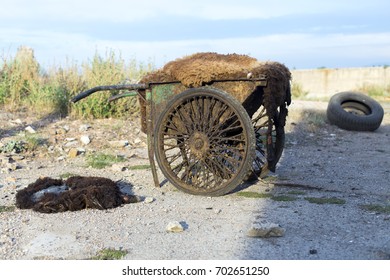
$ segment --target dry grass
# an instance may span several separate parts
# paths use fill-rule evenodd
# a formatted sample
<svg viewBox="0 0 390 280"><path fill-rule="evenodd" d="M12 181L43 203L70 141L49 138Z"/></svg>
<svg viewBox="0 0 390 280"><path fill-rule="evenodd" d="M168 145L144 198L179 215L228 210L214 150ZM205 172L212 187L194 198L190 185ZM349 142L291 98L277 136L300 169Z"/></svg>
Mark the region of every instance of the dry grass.
<svg viewBox="0 0 390 280"><path fill-rule="evenodd" d="M80 66L75 63L68 62L66 66L60 67L53 66L49 69L42 69L35 57L32 48L20 47L14 58L2 56L0 62L0 106L10 111L26 110L39 115L46 115L50 113L57 113L62 116L69 115L87 118L93 117L97 118L131 116L138 113L139 108L136 98L125 98L111 104L107 102L108 93L98 93L83 101L76 104L70 104L70 99L82 91L98 85L107 85L125 83L135 83L147 72L153 69L153 63L143 64L138 63L134 60L126 61L119 55L111 51L102 56L96 53L92 60L85 62Z"/></svg>

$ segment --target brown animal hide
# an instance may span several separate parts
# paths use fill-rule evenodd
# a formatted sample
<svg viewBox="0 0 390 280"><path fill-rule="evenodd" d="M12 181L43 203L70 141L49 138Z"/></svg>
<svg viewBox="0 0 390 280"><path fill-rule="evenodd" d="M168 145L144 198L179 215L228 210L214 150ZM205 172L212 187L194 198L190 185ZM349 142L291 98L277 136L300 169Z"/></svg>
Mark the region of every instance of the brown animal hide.
<svg viewBox="0 0 390 280"><path fill-rule="evenodd" d="M210 84L214 81L219 80L233 80L247 78L249 74L253 78L259 77L265 75L267 80L267 85L263 89L263 97L262 102L266 109L269 117L273 118L277 113L278 106L282 110L286 111L285 116L287 113L286 106L291 104L291 95L290 86L291 74L288 68L283 64L276 62L261 62L247 55L231 54L224 55L215 53L207 52L205 53L198 53L175 60L168 63L162 68L156 71L150 73L142 78L141 83L152 83L171 82L175 81L180 82L187 88L198 87ZM234 90L229 90L228 85L224 85L223 90L234 96ZM283 127L286 117L282 116L282 123ZM145 111L141 109L144 114L142 117L145 121ZM143 130L146 131L145 126L143 122ZM141 102L141 107L146 104ZM248 112L251 109L246 108Z"/></svg>
<svg viewBox="0 0 390 280"><path fill-rule="evenodd" d="M145 83L156 82L160 82L179 81L187 87L198 87L206 84L214 80L225 79L233 79L246 78L248 73L258 64L257 60L246 55L230 54L226 55L214 53L196 53L196 54L175 60L168 63L161 69L147 75L140 81Z"/></svg>
<svg viewBox="0 0 390 280"><path fill-rule="evenodd" d="M122 193L116 183L110 179L99 177L88 177L74 176L64 181L60 179L53 179L48 177L40 178L35 182L30 184L24 189L17 192L16 197L16 207L23 209L32 209L35 211L46 213L52 213L68 211L75 211L88 208L103 209L108 209L120 206L125 203L131 203L139 201L136 196L129 195Z"/></svg>

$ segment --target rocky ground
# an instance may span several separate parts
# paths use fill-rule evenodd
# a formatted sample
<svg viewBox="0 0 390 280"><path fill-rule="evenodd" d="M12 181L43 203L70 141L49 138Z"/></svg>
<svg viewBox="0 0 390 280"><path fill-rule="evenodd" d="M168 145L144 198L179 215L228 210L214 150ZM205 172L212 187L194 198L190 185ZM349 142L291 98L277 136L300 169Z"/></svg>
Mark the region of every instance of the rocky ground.
<svg viewBox="0 0 390 280"><path fill-rule="evenodd" d="M39 117L20 113L0 112L0 118L0 189L0 259L87 259L97 255L102 249L112 248L126 252L124 259L372 259L390 259L390 156L390 105L384 104L385 116L380 128L374 132L353 132L342 130L325 122L326 103L295 101L291 104L286 133L286 148L275 173L256 183L240 185L233 193L220 197L201 197L182 193L167 182L160 188L154 187L146 151L146 135L141 132L138 119L133 122L113 119L84 121L69 118ZM86 210L48 214L15 208L15 193L41 177L61 178L73 175L102 176L120 182L127 191L140 197L142 201L108 210ZM114 155L126 160L101 169L89 167L87 158L95 152ZM268 237L253 237L261 226L268 230ZM29 148L23 151L22 142Z"/></svg>

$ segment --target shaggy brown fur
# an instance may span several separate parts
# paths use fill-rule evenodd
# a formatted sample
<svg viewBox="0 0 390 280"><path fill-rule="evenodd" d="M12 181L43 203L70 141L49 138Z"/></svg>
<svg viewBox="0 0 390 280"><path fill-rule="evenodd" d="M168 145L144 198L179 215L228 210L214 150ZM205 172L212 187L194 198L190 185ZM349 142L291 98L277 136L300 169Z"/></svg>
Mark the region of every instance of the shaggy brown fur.
<svg viewBox="0 0 390 280"><path fill-rule="evenodd" d="M80 210L88 208L103 209L107 209L117 207L125 203L132 203L138 201L136 196L127 195L121 192L116 183L109 179L98 177L88 177L74 176L64 181L60 179L54 179L47 177L43 178L39 178L36 182L32 183L26 188L17 192L16 197L16 207L23 209L32 209L35 211L46 213L51 213ZM42 194L38 199L34 198L34 194L55 186L61 187L65 190L61 192L47 192Z"/></svg>
<svg viewBox="0 0 390 280"><path fill-rule="evenodd" d="M223 79L231 79L246 78L248 73L258 64L258 60L245 55L231 54L225 55L214 53L196 53L196 54L175 60L168 63L161 69L151 73L143 78L141 82L145 83L156 82L160 82L179 81L187 87L198 87L206 84L214 80Z"/></svg>
<svg viewBox="0 0 390 280"><path fill-rule="evenodd" d="M175 60L168 63L162 68L143 77L141 83L156 83L177 81L190 88L203 86L217 80L233 80L246 78L250 72L253 79L265 75L267 80L267 86L264 87L264 97L262 101L267 111L268 116L274 117L279 106L282 110L286 110L286 105L290 105L291 101L290 82L291 78L291 74L288 68L282 64L277 62L261 62L251 57L245 55L231 54L226 55L207 52L209 53L198 53ZM234 92L230 92L228 88L226 91L234 96ZM285 117L281 120L284 124Z"/></svg>

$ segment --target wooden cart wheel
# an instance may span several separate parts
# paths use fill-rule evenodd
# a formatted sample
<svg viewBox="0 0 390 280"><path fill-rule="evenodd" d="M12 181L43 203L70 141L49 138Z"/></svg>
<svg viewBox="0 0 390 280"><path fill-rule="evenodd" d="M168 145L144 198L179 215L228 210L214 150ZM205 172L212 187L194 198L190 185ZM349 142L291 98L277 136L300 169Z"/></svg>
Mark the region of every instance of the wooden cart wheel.
<svg viewBox="0 0 390 280"><path fill-rule="evenodd" d="M281 120L287 112L284 112L282 108L277 112L274 117L270 118L267 114L264 106L261 106L257 112L252 118L253 126L254 126L256 141L256 155L253 164L253 176L249 176L249 180L260 178L264 178L270 170L274 172L277 164L283 152L285 141L284 125Z"/></svg>
<svg viewBox="0 0 390 280"><path fill-rule="evenodd" d="M172 98L157 120L154 139L156 158L161 170L168 180L176 187L185 192L197 195L217 196L226 194L235 189L245 178L252 166L255 154L255 136L251 120L242 105L231 96L217 89L205 87L186 90Z"/></svg>

